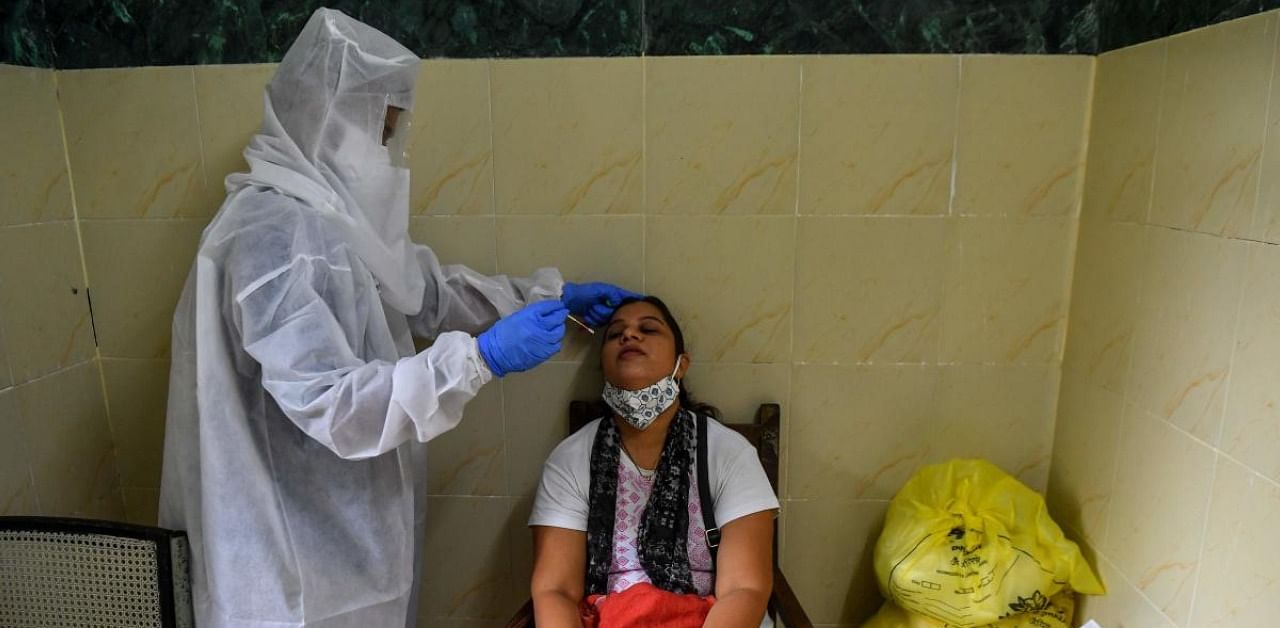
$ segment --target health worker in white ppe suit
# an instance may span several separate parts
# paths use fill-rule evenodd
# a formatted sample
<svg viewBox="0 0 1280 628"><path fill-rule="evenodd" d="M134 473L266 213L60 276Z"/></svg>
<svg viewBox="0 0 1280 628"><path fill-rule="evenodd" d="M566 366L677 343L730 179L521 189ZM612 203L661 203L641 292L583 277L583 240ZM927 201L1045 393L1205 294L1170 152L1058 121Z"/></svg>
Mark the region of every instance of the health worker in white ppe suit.
<svg viewBox="0 0 1280 628"><path fill-rule="evenodd" d="M244 153L251 171L227 177L228 198L204 235L176 312L159 523L191 535L194 615L199 628L386 627L412 625L414 585L425 518L425 442L459 424L464 406L491 378L533 367L558 352L569 312L600 325L627 291L604 283L566 284L554 269L541 269L526 279L484 276L465 267L441 265L431 250L408 241L408 171L399 165L402 113L411 111L419 58L387 36L336 11L321 10L311 17L266 89L264 121ZM427 350L415 353L413 335L435 340Z"/></svg>

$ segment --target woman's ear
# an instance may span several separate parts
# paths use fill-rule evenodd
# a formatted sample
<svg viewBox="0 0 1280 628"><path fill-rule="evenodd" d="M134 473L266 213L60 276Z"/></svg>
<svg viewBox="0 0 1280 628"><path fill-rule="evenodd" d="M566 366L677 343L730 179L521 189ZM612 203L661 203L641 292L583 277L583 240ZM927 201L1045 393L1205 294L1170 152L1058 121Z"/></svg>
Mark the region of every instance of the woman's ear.
<svg viewBox="0 0 1280 628"><path fill-rule="evenodd" d="M690 357L688 353L678 355L679 364L676 370L675 379L681 382L684 378L690 365Z"/></svg>

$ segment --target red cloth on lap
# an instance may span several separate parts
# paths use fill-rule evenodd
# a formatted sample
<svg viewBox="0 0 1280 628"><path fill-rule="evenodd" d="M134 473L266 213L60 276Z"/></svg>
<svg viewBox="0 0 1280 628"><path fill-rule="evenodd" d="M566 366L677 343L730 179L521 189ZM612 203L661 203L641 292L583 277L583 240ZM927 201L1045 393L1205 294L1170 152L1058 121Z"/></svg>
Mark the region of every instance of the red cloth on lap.
<svg viewBox="0 0 1280 628"><path fill-rule="evenodd" d="M712 595L704 598L693 594L678 594L659 589L648 583L639 583L621 592L608 595L591 595L583 603L581 608L584 628L701 628L715 600Z"/></svg>

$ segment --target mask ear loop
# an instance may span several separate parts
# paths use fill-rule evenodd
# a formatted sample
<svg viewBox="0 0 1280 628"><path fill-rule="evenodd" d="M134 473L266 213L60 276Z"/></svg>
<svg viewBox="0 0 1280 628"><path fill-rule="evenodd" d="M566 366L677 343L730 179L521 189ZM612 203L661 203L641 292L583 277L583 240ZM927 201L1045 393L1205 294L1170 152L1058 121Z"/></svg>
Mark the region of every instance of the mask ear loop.
<svg viewBox="0 0 1280 628"><path fill-rule="evenodd" d="M676 361L675 366L671 375L671 378L679 384L680 379L676 379L676 375L679 370L682 359L682 356L678 356Z"/></svg>

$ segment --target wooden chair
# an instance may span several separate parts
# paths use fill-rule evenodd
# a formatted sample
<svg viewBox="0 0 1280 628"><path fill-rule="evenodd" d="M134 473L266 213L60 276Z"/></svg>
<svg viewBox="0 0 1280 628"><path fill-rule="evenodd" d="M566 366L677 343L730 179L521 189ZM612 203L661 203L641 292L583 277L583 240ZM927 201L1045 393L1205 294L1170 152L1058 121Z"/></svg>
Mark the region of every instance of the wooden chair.
<svg viewBox="0 0 1280 628"><path fill-rule="evenodd" d="M724 424L745 437L757 450L760 461L776 494L778 489L779 443L781 413L779 404L768 403L759 405L753 424ZM777 562L777 531L775 527L773 589L770 600L768 612L779 624L790 628L812 628L812 624L799 602ZM573 401L570 405L570 434L597 418L610 415L610 411L602 401ZM507 624L507 628L531 628L535 626L534 621L533 603L530 598Z"/></svg>

